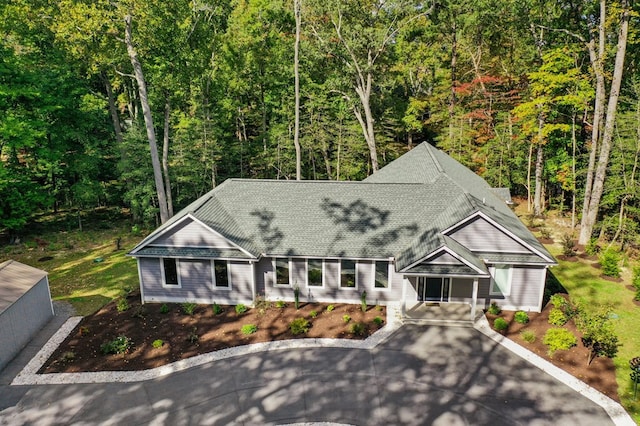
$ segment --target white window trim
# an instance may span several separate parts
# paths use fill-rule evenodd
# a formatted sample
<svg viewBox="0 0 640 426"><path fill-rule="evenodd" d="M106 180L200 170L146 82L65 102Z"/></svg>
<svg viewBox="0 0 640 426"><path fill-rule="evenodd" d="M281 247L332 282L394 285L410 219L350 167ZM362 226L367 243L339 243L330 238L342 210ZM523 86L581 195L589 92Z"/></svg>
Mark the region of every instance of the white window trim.
<svg viewBox="0 0 640 426"><path fill-rule="evenodd" d="M171 284L167 284L166 282L164 262L165 258L163 257L159 258L161 274L162 284L162 288L175 289L182 288L181 281L180 267L180 263L179 259L171 258L167 258L165 259L170 259L175 261L176 267L176 272L178 284L177 285Z"/></svg>
<svg viewBox="0 0 640 426"><path fill-rule="evenodd" d="M358 266L359 262L357 260L347 259L341 259L338 263L338 290L352 291L357 290L359 286L358 271ZM355 283L355 287L342 287L342 261L353 261L354 263Z"/></svg>
<svg viewBox="0 0 640 426"><path fill-rule="evenodd" d="M376 275L375 277L376 271L376 263L381 263L385 261L379 260L377 261L373 261L372 266L372 277L371 288L376 291L390 291L391 286L392 282L392 264L390 261L386 261L387 262L387 287L376 287L375 285Z"/></svg>
<svg viewBox="0 0 640 426"><path fill-rule="evenodd" d="M210 263L212 278L212 286L213 290L217 290L230 291L232 286L231 278L230 263L228 260L212 259ZM227 276L228 286L218 286L217 284L215 270L215 262L225 262L227 269Z"/></svg>
<svg viewBox="0 0 640 426"><path fill-rule="evenodd" d="M325 260L323 259L306 259L305 264L306 272L305 270L306 285L307 287L315 289L320 289L325 287L325 279L326 275L325 266ZM311 285L310 286L308 273L309 269L309 261L316 261L319 260L322 262L321 268L322 278L321 285Z"/></svg>
<svg viewBox="0 0 640 426"><path fill-rule="evenodd" d="M496 265L489 268L491 276L489 292L490 296L510 296L512 287L513 273L513 269L514 269L512 265ZM503 292L499 291L494 291L496 269L508 269L508 285L507 291Z"/></svg>
<svg viewBox="0 0 640 426"><path fill-rule="evenodd" d="M274 277L274 287L285 288L289 288L293 287L292 285L293 277L292 262L291 258L277 256L273 258L272 262ZM277 279L277 274L276 263L277 259L286 259L288 263L289 281L287 284L278 284Z"/></svg>

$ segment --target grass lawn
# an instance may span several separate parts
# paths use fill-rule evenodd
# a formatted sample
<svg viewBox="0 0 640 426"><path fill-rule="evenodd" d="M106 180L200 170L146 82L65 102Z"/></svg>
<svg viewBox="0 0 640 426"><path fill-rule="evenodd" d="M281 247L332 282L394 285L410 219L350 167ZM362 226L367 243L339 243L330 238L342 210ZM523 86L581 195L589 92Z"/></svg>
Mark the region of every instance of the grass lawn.
<svg viewBox="0 0 640 426"><path fill-rule="evenodd" d="M5 245L0 248L0 262L11 259L48 271L52 298L56 300L67 300L73 305L79 315L87 315L96 311L114 298L118 297L124 288L136 289L138 285L137 265L135 260L124 255L144 237L139 233L132 234L127 220L112 212L108 215L99 213L86 220L82 232L78 228L76 222L65 222L67 230L59 231L53 230L54 226L60 228L60 223L39 226L35 223L20 245ZM120 238L120 250L116 250L116 238ZM52 219L44 217L43 222Z"/></svg>
<svg viewBox="0 0 640 426"><path fill-rule="evenodd" d="M618 391L622 404L632 416L636 423L640 424L640 402L633 396L633 384L630 378L629 360L640 355L640 307L633 303L634 293L625 286L631 283L630 271L623 271L623 282L613 282L600 278L601 270L591 265L596 262L580 258L576 261L565 261L559 260L559 265L550 270L568 292L572 300L581 304L587 309L596 307L600 305L610 305L616 317L612 319L621 345L618 353L614 360L616 368L616 377L619 387ZM558 245L547 246L556 257L561 253Z"/></svg>

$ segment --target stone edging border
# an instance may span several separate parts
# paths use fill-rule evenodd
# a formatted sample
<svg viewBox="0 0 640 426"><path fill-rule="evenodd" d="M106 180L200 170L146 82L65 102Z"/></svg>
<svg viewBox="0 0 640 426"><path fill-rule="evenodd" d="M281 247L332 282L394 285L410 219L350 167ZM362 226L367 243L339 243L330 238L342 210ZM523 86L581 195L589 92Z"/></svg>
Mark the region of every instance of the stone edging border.
<svg viewBox="0 0 640 426"><path fill-rule="evenodd" d="M364 340L317 338L297 339L258 343L225 349L196 356L152 369L137 371L113 371L74 373L37 374L37 372L80 321L82 317L70 317L13 380L10 385L35 385L89 383L134 382L149 380L208 363L224 359L267 351L286 349L313 348L324 347L362 349L372 349L384 341L396 331L402 324L398 321L397 308L393 306L387 306L387 323L383 328Z"/></svg>
<svg viewBox="0 0 640 426"><path fill-rule="evenodd" d="M573 376L541 357L521 346L515 342L493 330L485 316L483 315L474 322L474 328L505 348L512 352L573 389L580 394L589 399L603 408L615 424L621 426L634 426L637 424L620 404L589 385Z"/></svg>

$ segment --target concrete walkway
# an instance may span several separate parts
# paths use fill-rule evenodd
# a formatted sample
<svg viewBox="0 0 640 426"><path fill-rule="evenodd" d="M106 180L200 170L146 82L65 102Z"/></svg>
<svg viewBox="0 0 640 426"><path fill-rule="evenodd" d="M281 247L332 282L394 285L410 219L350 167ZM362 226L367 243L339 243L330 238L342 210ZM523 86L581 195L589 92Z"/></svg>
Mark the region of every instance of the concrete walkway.
<svg viewBox="0 0 640 426"><path fill-rule="evenodd" d="M155 424L159 425L190 424L280 424L322 422L359 425L415 424L454 425L462 424L523 425L562 424L601 425L614 424L602 407L526 361L476 329L460 327L405 325L374 348L323 347L269 350L226 358L141 382L117 383L9 386L15 373L5 370L0 373L0 424L83 424ZM17 369L13 362L9 367Z"/></svg>

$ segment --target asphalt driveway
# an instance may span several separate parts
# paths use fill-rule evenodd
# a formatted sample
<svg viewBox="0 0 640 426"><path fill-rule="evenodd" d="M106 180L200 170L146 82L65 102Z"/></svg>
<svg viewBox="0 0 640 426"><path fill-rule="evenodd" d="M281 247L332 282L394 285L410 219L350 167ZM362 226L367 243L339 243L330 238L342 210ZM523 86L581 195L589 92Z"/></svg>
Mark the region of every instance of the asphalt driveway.
<svg viewBox="0 0 640 426"><path fill-rule="evenodd" d="M330 422L359 425L419 424L424 425L533 425L554 424L607 425L613 422L601 407L492 341L473 328L405 325L374 350L334 348L295 349L262 352L214 362L144 382L128 383L18 386L0 385L0 425L96 424L142 424L165 425L202 424L280 424L314 422Z"/></svg>

